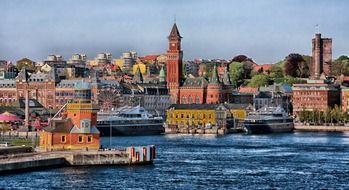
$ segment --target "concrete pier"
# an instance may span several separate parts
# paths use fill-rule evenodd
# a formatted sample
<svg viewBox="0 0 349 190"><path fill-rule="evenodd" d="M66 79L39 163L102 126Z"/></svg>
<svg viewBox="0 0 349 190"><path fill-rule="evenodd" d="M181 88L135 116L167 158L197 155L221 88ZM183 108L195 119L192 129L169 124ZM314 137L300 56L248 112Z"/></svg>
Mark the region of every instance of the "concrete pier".
<svg viewBox="0 0 349 190"><path fill-rule="evenodd" d="M125 165L148 164L152 164L155 157L155 147L152 145L148 146L134 147L129 147L125 149L104 150L94 151L64 151L42 152L25 153L17 154L12 154L4 155L0 157L0 174L4 174L16 172L37 170L40 169L57 167L70 166L112 165Z"/></svg>

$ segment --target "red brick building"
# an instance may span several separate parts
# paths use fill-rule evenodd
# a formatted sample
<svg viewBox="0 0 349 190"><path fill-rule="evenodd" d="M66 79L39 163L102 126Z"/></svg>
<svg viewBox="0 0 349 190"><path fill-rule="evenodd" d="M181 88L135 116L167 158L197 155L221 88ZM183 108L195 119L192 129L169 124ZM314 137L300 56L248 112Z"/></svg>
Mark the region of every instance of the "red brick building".
<svg viewBox="0 0 349 190"><path fill-rule="evenodd" d="M22 98L20 97L25 98L26 91L29 90L29 99L35 99L39 101L44 107L49 108L53 108L55 105L55 94L56 78L55 74L52 69L52 72L48 74L42 73L33 73L29 76L27 71L25 70L27 69L22 69L18 75L16 79L16 81L17 99Z"/></svg>
<svg viewBox="0 0 349 190"><path fill-rule="evenodd" d="M311 84L294 84L292 90L293 88L293 112L295 113L304 110L312 111L316 110L321 111L326 111L327 108L332 107L336 105L340 106L340 91L339 86L334 85L330 84L318 83Z"/></svg>
<svg viewBox="0 0 349 190"><path fill-rule="evenodd" d="M178 29L176 24L174 24L168 38L169 40L169 45L167 53L167 86L169 90L171 97L171 103L178 104L178 103L183 104L206 104L204 103L214 104L228 102L230 102L232 90L228 72L226 68L225 68L222 81L220 79L218 73L217 67L215 66L213 71L212 76L208 82L205 78L201 77L191 78L184 79L182 73L183 56L183 52L181 49L181 37Z"/></svg>

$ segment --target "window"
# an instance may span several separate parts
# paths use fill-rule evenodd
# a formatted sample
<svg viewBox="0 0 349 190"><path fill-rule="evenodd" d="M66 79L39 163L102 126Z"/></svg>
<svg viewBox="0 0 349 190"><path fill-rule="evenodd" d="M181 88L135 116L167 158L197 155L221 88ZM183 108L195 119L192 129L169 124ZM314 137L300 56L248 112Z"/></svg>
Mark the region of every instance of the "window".
<svg viewBox="0 0 349 190"><path fill-rule="evenodd" d="M91 143L93 138L92 135L89 135L87 139L87 142L90 143Z"/></svg>
<svg viewBox="0 0 349 190"><path fill-rule="evenodd" d="M78 142L81 143L83 142L83 136L78 136Z"/></svg>
<svg viewBox="0 0 349 190"><path fill-rule="evenodd" d="M61 143L66 143L66 136L62 135L64 136L61 136Z"/></svg>

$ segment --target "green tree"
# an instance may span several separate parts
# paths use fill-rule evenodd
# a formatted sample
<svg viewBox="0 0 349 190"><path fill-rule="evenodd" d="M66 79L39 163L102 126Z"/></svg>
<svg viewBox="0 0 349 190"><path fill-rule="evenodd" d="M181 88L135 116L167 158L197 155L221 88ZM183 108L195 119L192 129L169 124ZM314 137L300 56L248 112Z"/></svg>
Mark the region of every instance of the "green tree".
<svg viewBox="0 0 349 190"><path fill-rule="evenodd" d="M229 71L230 77L233 87L237 88L238 87L244 82L244 73L243 64L239 62L232 62L229 66Z"/></svg>
<svg viewBox="0 0 349 190"><path fill-rule="evenodd" d="M270 77L274 79L277 78L281 78L285 75L283 73L283 69L282 65L277 64L273 64L270 68Z"/></svg>
<svg viewBox="0 0 349 190"><path fill-rule="evenodd" d="M244 79L251 79L251 73L253 69L253 62L251 61L244 61L243 63L242 61L244 73Z"/></svg>
<svg viewBox="0 0 349 190"><path fill-rule="evenodd" d="M308 63L304 58L302 55L295 53L290 53L285 59L284 69L285 75L288 75L294 77L300 77L305 78L309 77L310 72L309 71L309 67ZM307 56L306 59L308 59Z"/></svg>
<svg viewBox="0 0 349 190"><path fill-rule="evenodd" d="M263 74L259 74L254 76L253 76L248 86L256 88L259 87L264 86L269 84L269 77Z"/></svg>
<svg viewBox="0 0 349 190"><path fill-rule="evenodd" d="M283 83L291 85L295 84L299 84L306 83L306 81L301 79L295 78L290 76L286 76L282 78L278 78L274 79L274 82L277 83Z"/></svg>
<svg viewBox="0 0 349 190"><path fill-rule="evenodd" d="M342 74L346 75L344 76L349 76L349 57L343 55L334 60L331 66L331 74L335 76L340 76Z"/></svg>

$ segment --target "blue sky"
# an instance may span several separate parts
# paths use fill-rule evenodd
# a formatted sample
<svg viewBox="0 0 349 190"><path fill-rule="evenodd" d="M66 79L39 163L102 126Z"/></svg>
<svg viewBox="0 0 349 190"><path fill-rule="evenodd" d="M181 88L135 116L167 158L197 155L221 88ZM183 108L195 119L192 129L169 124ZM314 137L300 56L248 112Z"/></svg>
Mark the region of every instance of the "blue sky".
<svg viewBox="0 0 349 190"><path fill-rule="evenodd" d="M184 59L205 58L222 58L229 59L238 54L245 54L259 63L274 63L291 53L311 54L311 39L316 31L315 25L319 24L320 31L324 37L333 37L333 52L334 58L344 54L349 55L349 1L343 0L252 0L248 1L234 0L146 0L142 1L132 0L61 0L57 1L41 0L0 0L0 58L14 61L24 57L28 57L37 61L45 59L49 53L62 54L66 60L74 53L86 53L91 60L99 52L107 51L112 53L114 57L119 57L123 51L137 51L139 55L164 53L167 47L167 37L173 24L175 15L180 32L183 37Z"/></svg>

